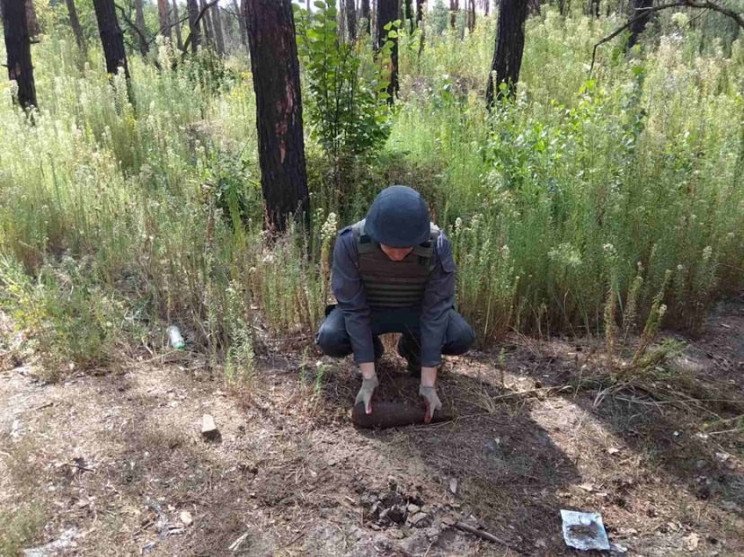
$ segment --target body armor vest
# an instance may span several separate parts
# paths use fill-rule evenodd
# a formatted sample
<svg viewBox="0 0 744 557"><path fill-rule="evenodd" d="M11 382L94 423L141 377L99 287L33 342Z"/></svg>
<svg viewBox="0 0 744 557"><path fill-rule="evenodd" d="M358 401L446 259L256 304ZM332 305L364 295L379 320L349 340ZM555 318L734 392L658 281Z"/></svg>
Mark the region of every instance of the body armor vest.
<svg viewBox="0 0 744 557"><path fill-rule="evenodd" d="M378 244L371 239L364 231L365 219L351 226L359 253L358 265L359 273L364 286L367 302L372 307L407 307L421 305L427 281L434 267L434 249L441 230L432 223L429 241L416 246L402 261L393 261L387 257Z"/></svg>

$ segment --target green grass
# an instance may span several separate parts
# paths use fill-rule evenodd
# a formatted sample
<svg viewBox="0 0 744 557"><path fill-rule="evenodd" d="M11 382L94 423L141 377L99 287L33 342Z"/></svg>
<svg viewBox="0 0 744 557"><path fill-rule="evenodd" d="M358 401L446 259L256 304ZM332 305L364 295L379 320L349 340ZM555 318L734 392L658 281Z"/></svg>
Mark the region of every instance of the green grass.
<svg viewBox="0 0 744 557"><path fill-rule="evenodd" d="M392 117L392 134L379 156L344 168L345 200L334 194L332 165L311 136L307 143L313 214L310 238L294 231L285 239L269 243L261 230L263 216L256 148L255 108L250 73L244 59L232 58L223 63L206 54L165 72L133 55L130 60L135 105L130 104L120 78L111 88L96 47L83 60L60 23L33 48L40 108L34 127L11 105L8 83L0 84L0 254L0 298L19 324L36 332L40 350L59 355L58 370L70 362L83 367L105 366L117 345L142 342L159 348L167 323L178 323L191 341L217 364L227 359L232 379L254 364L253 326L261 322L275 337L309 336L320 320L327 296L329 235L362 215L376 191L392 182L405 182L423 191L452 240L460 267L458 305L488 346L509 329L545 333L601 334L610 290L618 299L610 315L621 316L634 279L633 322L643 326L667 273L671 272L664 298L666 324L696 331L712 301L744 286L744 46L741 38L728 50L713 44L700 49L700 31L663 20L660 37L650 36L626 58L614 42L601 48L593 77L587 76L592 44L621 22L618 18L559 17L552 9L529 21L518 100L487 114L482 97L493 47L494 20L480 21L472 37L430 36L420 58L417 36L401 38L402 99ZM173 54L161 46L159 58L165 68Z"/></svg>

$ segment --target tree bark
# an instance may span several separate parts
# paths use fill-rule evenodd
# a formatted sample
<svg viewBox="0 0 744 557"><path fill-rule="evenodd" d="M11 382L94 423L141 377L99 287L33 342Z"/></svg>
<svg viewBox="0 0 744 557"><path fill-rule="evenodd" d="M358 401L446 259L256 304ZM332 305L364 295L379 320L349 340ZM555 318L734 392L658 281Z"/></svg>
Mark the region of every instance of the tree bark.
<svg viewBox="0 0 744 557"><path fill-rule="evenodd" d="M134 4L135 6L135 19L134 24L137 28L138 32L136 33L140 51L143 57L149 53L149 44L145 35L146 27L143 6L143 0L135 0Z"/></svg>
<svg viewBox="0 0 744 557"><path fill-rule="evenodd" d="M15 81L17 85L17 92L13 100L25 109L37 106L36 94L31 55L31 38L29 33L26 8L25 4L18 0L2 0L2 12L9 79Z"/></svg>
<svg viewBox="0 0 744 557"><path fill-rule="evenodd" d="M176 37L176 43L179 50L183 50L183 43L182 39L180 18L178 4L178 0L173 0L172 4L174 28Z"/></svg>
<svg viewBox="0 0 744 557"><path fill-rule="evenodd" d="M245 18L245 13L244 6L239 7L238 0L233 0L233 6L235 10L238 15L238 22L241 42L247 50L248 48L248 41L246 25Z"/></svg>
<svg viewBox="0 0 744 557"><path fill-rule="evenodd" d="M468 14L467 23L470 34L474 31L476 22L475 0L468 0Z"/></svg>
<svg viewBox="0 0 744 557"><path fill-rule="evenodd" d="M293 217L304 222L306 226L309 222L309 202L304 145L299 67L291 0L246 0L245 5L246 26L248 30L254 89L256 100L259 159L261 171L261 185L266 204L266 224L269 229L280 232L286 230Z"/></svg>
<svg viewBox="0 0 744 557"><path fill-rule="evenodd" d="M459 0L450 0L450 27L454 29L456 27L457 19L457 15L459 11Z"/></svg>
<svg viewBox="0 0 744 557"><path fill-rule="evenodd" d="M123 68L125 76L129 79L129 72L123 38L123 34L119 25L115 10L114 0L93 0L94 7L105 59L107 72L112 75L115 75L120 67Z"/></svg>
<svg viewBox="0 0 744 557"><path fill-rule="evenodd" d="M346 23L348 35L350 42L355 42L357 37L357 30L356 11L355 0L346 0Z"/></svg>
<svg viewBox="0 0 744 557"><path fill-rule="evenodd" d="M160 28L159 29L159 33L164 37L171 39L171 30L169 12L169 7L168 0L157 0L159 21ZM136 0L141 3L143 0Z"/></svg>
<svg viewBox="0 0 744 557"><path fill-rule="evenodd" d="M589 9L589 15L590 15L595 18L599 18L600 16L600 0L590 0Z"/></svg>
<svg viewBox="0 0 744 557"><path fill-rule="evenodd" d="M40 33L40 28L36 14L35 8L32 0L24 0L25 4L26 14L28 30L30 37L37 37Z"/></svg>
<svg viewBox="0 0 744 557"><path fill-rule="evenodd" d="M199 45L201 44L201 23L198 19L200 10L196 0L187 0L187 8L189 17L190 41L190 45L192 53L196 53Z"/></svg>
<svg viewBox="0 0 744 557"><path fill-rule="evenodd" d="M71 27L77 44L80 50L85 51L87 46L81 25L78 17L76 8L73 0L65 0Z"/></svg>
<svg viewBox="0 0 744 557"><path fill-rule="evenodd" d="M415 17L413 11L413 0L403 0L402 7L405 11L404 17L400 19L404 22L408 22L409 26L409 32L413 33L415 26Z"/></svg>
<svg viewBox="0 0 744 557"><path fill-rule="evenodd" d="M496 98L500 98L505 95L511 98L515 96L521 65L525 39L524 27L528 12L528 3L524 0L502 0L499 13L496 43L492 66L492 72L495 76L489 75L486 93L486 104L490 111L494 104L494 91L497 87ZM506 84L506 92L501 92L501 83Z"/></svg>
<svg viewBox="0 0 744 557"><path fill-rule="evenodd" d="M483 5L484 15L487 16L490 14L490 7L491 1L489 0L483 0Z"/></svg>
<svg viewBox="0 0 744 557"><path fill-rule="evenodd" d="M205 44L208 44L210 47L214 45L212 29L211 22L211 15L207 9L206 11L206 0L199 0L199 5L200 11L204 11L204 14L202 18Z"/></svg>
<svg viewBox="0 0 744 557"><path fill-rule="evenodd" d="M627 43L627 49L631 48L638 43L640 35L645 29L651 17L651 13L647 13L632 23L629 28L630 32L630 36ZM653 6L653 0L633 0L633 9L631 13L631 19L643 14L643 11Z"/></svg>
<svg viewBox="0 0 744 557"><path fill-rule="evenodd" d="M361 0L361 16L365 21L365 28L368 35L370 32L371 19L370 0Z"/></svg>
<svg viewBox="0 0 744 557"><path fill-rule="evenodd" d="M384 27L397 19L398 11L397 0L377 0L377 35L376 50L380 50L389 39L392 43L390 66L390 81L387 90L388 96L388 103L393 104L399 90L398 69L398 38L387 39L389 31Z"/></svg>
<svg viewBox="0 0 744 557"><path fill-rule="evenodd" d="M219 4L217 4L210 9L212 16L212 21L216 44L217 52L221 55L225 55L225 46L222 22L222 14L220 11Z"/></svg>
<svg viewBox="0 0 744 557"><path fill-rule="evenodd" d="M424 18L424 13L426 9L426 0L416 0L416 16L415 20L417 26L421 26Z"/></svg>

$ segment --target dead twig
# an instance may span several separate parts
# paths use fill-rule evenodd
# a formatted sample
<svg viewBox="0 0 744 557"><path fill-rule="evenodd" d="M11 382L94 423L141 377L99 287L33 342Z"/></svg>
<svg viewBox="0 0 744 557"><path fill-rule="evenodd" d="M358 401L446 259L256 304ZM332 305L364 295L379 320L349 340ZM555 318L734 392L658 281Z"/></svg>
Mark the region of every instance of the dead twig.
<svg viewBox="0 0 744 557"><path fill-rule="evenodd" d="M246 531L231 544L228 549L234 553L238 551L248 537L251 531Z"/></svg>
<svg viewBox="0 0 744 557"><path fill-rule="evenodd" d="M456 528L460 530L474 535L482 539L505 546L523 555L524 553L507 542L488 532L474 527L460 521L455 524Z"/></svg>
<svg viewBox="0 0 744 557"><path fill-rule="evenodd" d="M734 433L738 432L741 433L743 432L742 428L735 428L713 432L707 433L709 436L726 434L730 433Z"/></svg>

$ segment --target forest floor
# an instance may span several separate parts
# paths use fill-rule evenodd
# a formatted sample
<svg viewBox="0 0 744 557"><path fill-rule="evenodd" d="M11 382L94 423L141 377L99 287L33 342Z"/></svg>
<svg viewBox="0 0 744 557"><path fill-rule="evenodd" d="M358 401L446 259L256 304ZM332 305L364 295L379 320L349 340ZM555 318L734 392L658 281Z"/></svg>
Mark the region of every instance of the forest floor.
<svg viewBox="0 0 744 557"><path fill-rule="evenodd" d="M495 351L448 359L438 388L446 407L459 417L452 422L379 431L357 430L350 424L350 406L359 383L349 361L311 360L284 350L264 359L253 381L241 391L226 388L220 375L213 376L198 355L172 353L136 358L119 370L100 375L75 374L56 384L44 384L24 362L12 361L0 375L0 507L4 513L6 550L12 546L13 529L33 532L22 547L53 545L34 555L65 554L96 555L467 555L572 555L562 540L560 509L601 512L611 541L627 548L629 555L744 555L744 436L741 425L744 408L744 301L721 303L699 339L684 339L684 350L639 379L610 384L600 340L542 340L512 336ZM387 356L380 372L380 400L399 396L416 402L416 380L406 375L397 356ZM200 432L202 414L213 415L222 437L205 441ZM481 528L498 537L504 544L488 542L455 527L457 521Z"/></svg>

